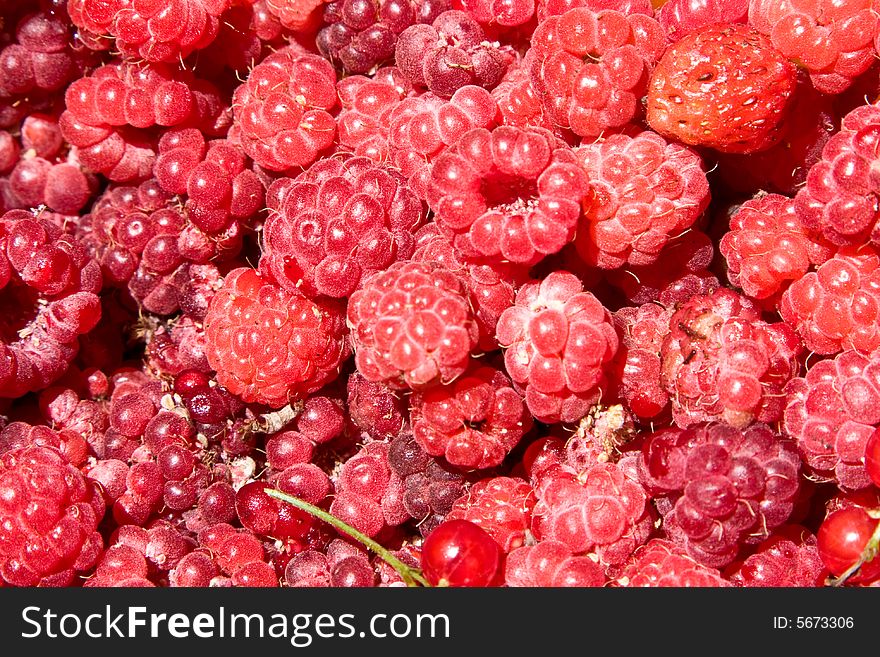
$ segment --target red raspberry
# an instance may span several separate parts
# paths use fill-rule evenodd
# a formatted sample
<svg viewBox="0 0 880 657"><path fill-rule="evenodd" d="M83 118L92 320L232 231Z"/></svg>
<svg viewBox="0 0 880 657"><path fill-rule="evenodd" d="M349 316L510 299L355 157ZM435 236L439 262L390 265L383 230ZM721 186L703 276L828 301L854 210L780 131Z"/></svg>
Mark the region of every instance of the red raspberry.
<svg viewBox="0 0 880 657"><path fill-rule="evenodd" d="M606 280L622 292L627 301L634 304L657 302L667 307L673 307L699 294L710 294L721 284L708 269L714 259L714 246L709 236L697 229L690 229L670 241L653 264L607 271Z"/></svg>
<svg viewBox="0 0 880 657"><path fill-rule="evenodd" d="M799 459L794 445L771 430L767 425L756 423L743 430L716 423L702 423L687 429L664 429L650 436L644 444L640 467L646 487L662 500L664 494L669 496L664 508L664 525L667 536L685 545L690 556L708 566L721 567L733 562L744 544L755 544L768 537L771 531L790 517L799 488Z"/></svg>
<svg viewBox="0 0 880 657"><path fill-rule="evenodd" d="M499 349L495 334L498 319L502 312L514 304L516 287L528 280L528 270L524 267L508 263L489 260L481 264L466 263L456 251L451 241L444 235L436 222L430 222L416 232L416 249L413 255L413 260L423 262L438 262L459 275L465 284L480 332L478 347L487 353Z"/></svg>
<svg viewBox="0 0 880 657"><path fill-rule="evenodd" d="M451 383L433 387L423 392L414 394L410 400L410 415L414 437L424 450L432 456L444 456L450 464L467 469L497 467L531 427L532 419L526 410L523 401L503 372L489 366L476 366Z"/></svg>
<svg viewBox="0 0 880 657"><path fill-rule="evenodd" d="M717 569L702 565L687 555L682 548L665 539L654 538L638 550L623 569L617 582L618 586L637 587L725 587L732 585L723 579Z"/></svg>
<svg viewBox="0 0 880 657"><path fill-rule="evenodd" d="M141 59L151 62L173 62L180 61L194 51L205 48L217 37L219 25L219 17L229 8L230 0L175 0L171 2L132 2L128 0L69 0L68 8L72 22L82 30L87 44L108 48L106 36L115 37L114 47L129 58L135 60Z"/></svg>
<svg viewBox="0 0 880 657"><path fill-rule="evenodd" d="M582 282L570 272L556 271L541 280L535 280L523 285L517 293L516 305L504 311L498 321L497 336L499 343L506 349L504 355L506 368L513 381L524 389L526 404L534 417L543 422L575 422L585 415L602 393L604 368L618 350L618 338L612 324L611 315L591 293L584 290Z"/></svg>
<svg viewBox="0 0 880 657"><path fill-rule="evenodd" d="M780 139L785 117L796 87L797 75L795 66L776 51L767 37L744 25L709 25L686 36L666 50L653 72L648 89L647 121L655 131L690 145L708 146L724 152L747 153L769 148Z"/></svg>
<svg viewBox="0 0 880 657"><path fill-rule="evenodd" d="M880 346L880 328L877 323L880 312L880 253L868 244L857 249L849 248L841 250L817 269L791 284L782 296L779 306L779 314L800 335L808 349L819 354L833 354L845 349L854 349L867 353Z"/></svg>
<svg viewBox="0 0 880 657"><path fill-rule="evenodd" d="M834 244L859 246L869 240L880 245L880 211L877 206L880 190L872 170L878 159L876 148L880 133L880 106L863 104L843 117L840 130L823 148L822 159L810 168L805 184L796 195L796 207L799 218L805 227L821 233Z"/></svg>
<svg viewBox="0 0 880 657"><path fill-rule="evenodd" d="M797 441L803 461L822 479L832 479L844 490L861 489L871 485L864 461L867 442L880 422L880 388L877 384L880 367L880 353L866 356L854 351L844 351L831 360L819 361L807 370L805 377L793 379L785 389L787 399L783 423L785 431Z"/></svg>
<svg viewBox="0 0 880 657"><path fill-rule="evenodd" d="M408 416L405 400L401 399L392 389L382 383L370 381L358 372L352 372L349 376L347 384L347 410L351 419L359 429L367 433L375 440L389 439L402 434L408 425Z"/></svg>
<svg viewBox="0 0 880 657"><path fill-rule="evenodd" d="M816 537L803 529L793 526L780 528L775 535L763 542L752 555L733 569L728 578L735 584L746 587L814 587L823 586L826 573L818 550Z"/></svg>
<svg viewBox="0 0 880 657"><path fill-rule="evenodd" d="M313 392L337 376L341 363L348 354L343 315L337 304L329 301L312 301L267 283L257 271L247 268L232 270L226 277L224 286L212 299L205 321L208 361L217 372L218 382L246 401L281 407L300 396Z"/></svg>
<svg viewBox="0 0 880 657"><path fill-rule="evenodd" d="M389 129L391 112L403 99L413 95L412 85L397 67L385 67L377 70L373 76L353 75L342 78L336 85L341 109L336 119L338 133L337 141L340 148L359 156L365 156L377 162L389 161Z"/></svg>
<svg viewBox="0 0 880 657"><path fill-rule="evenodd" d="M597 463L577 477L564 473L546 474L535 489L539 500L533 512L532 532L538 540L554 540L562 542L574 553L594 552L603 566L616 566L625 562L637 547L646 541L654 529L654 521L645 490L639 482L634 455L617 463Z"/></svg>
<svg viewBox="0 0 880 657"><path fill-rule="evenodd" d="M321 14L320 10L327 0L265 0L265 7L267 11L278 19L286 29L296 32L307 32L319 22Z"/></svg>
<svg viewBox="0 0 880 657"><path fill-rule="evenodd" d="M0 576L6 584L25 587L42 586L71 586L76 575L93 568L103 548L103 539L96 529L105 512L104 502L97 484L90 482L58 452L48 447L32 446L7 451L0 458L0 539Z"/></svg>
<svg viewBox="0 0 880 657"><path fill-rule="evenodd" d="M455 145L434 161L427 201L436 214L435 220L442 230L453 235L455 247L467 258L499 258L523 265L535 264L547 255L557 252L574 237L580 213L579 200L587 190L587 179L570 149L543 130L500 126L491 131L479 128L466 132Z"/></svg>
<svg viewBox="0 0 880 657"><path fill-rule="evenodd" d="M661 3L657 0L611 0L537 0L536 14L539 22L544 20L549 16L560 16L570 9L583 7L593 11L612 10L628 15L635 14L643 14L649 17L655 15L653 6Z"/></svg>
<svg viewBox="0 0 880 657"><path fill-rule="evenodd" d="M695 2L691 0L670 0L661 3L656 15L658 21L665 30L670 41L676 42L686 35L713 24L720 23L727 24L747 22L750 0L699 0Z"/></svg>
<svg viewBox="0 0 880 657"><path fill-rule="evenodd" d="M317 159L319 153L332 145L336 133L335 122L329 112L337 105L335 70L328 61L316 55L308 54L299 46L293 45L277 51L262 60L251 72L246 82L238 87L233 95L234 124L229 135L231 141L239 141L245 152L258 165L272 171L281 172L308 166Z"/></svg>
<svg viewBox="0 0 880 657"><path fill-rule="evenodd" d="M621 335L621 349L617 358L621 368L619 376L622 397L626 400L627 407L639 418L653 418L662 413L669 403L669 397L661 379L661 348L664 340L669 331L669 322L674 310L655 303L646 303L637 307L624 307L614 313L614 322Z"/></svg>
<svg viewBox="0 0 880 657"><path fill-rule="evenodd" d="M524 61L520 60L510 65L504 77L492 91L492 95L495 100L502 117L502 124L520 128L535 127L547 129L553 131L554 126L549 114L546 110L533 84L527 67Z"/></svg>
<svg viewBox="0 0 880 657"><path fill-rule="evenodd" d="M870 0L858 0L854 2L837 2L829 4L815 0L801 2L790 0L752 0L749 9L749 22L756 29L768 36L777 50L807 69L814 87L822 93L839 93L845 90L855 78L868 69L875 57L874 40L880 33L876 4Z"/></svg>
<svg viewBox="0 0 880 657"><path fill-rule="evenodd" d="M558 541L546 540L533 545L523 546L515 549L508 556L505 562L505 584L509 587L602 587L606 582L606 578L600 565L588 556L574 556L566 544Z"/></svg>
<svg viewBox="0 0 880 657"><path fill-rule="evenodd" d="M668 45L663 30L654 19L643 14L626 15L612 10L595 11L579 6L559 16L551 16L539 24L532 37L531 48L526 57L534 85L554 123L583 137L597 137L606 131L623 127L640 115L640 100L645 94L650 71Z"/></svg>
<svg viewBox="0 0 880 657"><path fill-rule="evenodd" d="M399 262L369 278L360 289L351 296L348 305L348 318L358 371L370 381L382 381L397 389L418 389L452 381L464 373L478 338L478 330L463 283L454 273L437 263Z"/></svg>
<svg viewBox="0 0 880 657"><path fill-rule="evenodd" d="M633 137L620 134L582 146L575 151L590 182L590 188L583 201L584 214L575 245L587 264L608 269L620 267L626 264L645 265L653 263L669 240L692 226L707 207L710 199L709 186L700 156L688 148L675 143L668 143L656 133L645 131Z"/></svg>
<svg viewBox="0 0 880 657"><path fill-rule="evenodd" d="M515 477L495 477L481 480L473 485L467 493L458 499L447 516L447 520L460 519L467 520L479 526L494 538L504 552L508 553L524 545L531 522L532 514L536 501L533 489L526 481Z"/></svg>
<svg viewBox="0 0 880 657"><path fill-rule="evenodd" d="M410 26L399 35L395 50L396 65L416 87L426 88L442 98L449 98L463 86L474 85L488 89L492 88L503 78L509 58L497 45L489 42L482 27L467 14L461 11L452 10L439 13L430 25L418 24Z"/></svg>
<svg viewBox="0 0 880 657"><path fill-rule="evenodd" d="M301 288L308 295L322 294L332 297L348 297L371 274L386 269L391 263L410 258L414 248L413 232L424 221L425 209L396 170L377 164L364 157L322 159L294 179L284 178L277 180L269 189L269 215L263 227L263 253L259 267L290 292Z"/></svg>
<svg viewBox="0 0 880 657"><path fill-rule="evenodd" d="M759 195L743 203L731 217L729 231L724 234L719 244L719 250L726 260L728 279L753 299L764 299L776 297L787 288L790 282L800 280L812 265L820 265L832 256L832 249L826 241L803 228L798 220L793 199L775 194Z"/></svg>
<svg viewBox="0 0 880 657"><path fill-rule="evenodd" d="M662 382L672 401L673 418L678 426L684 428L696 422L719 420L742 429L754 421L773 422L780 419L785 401L782 389L797 371L797 357L803 347L788 325L781 323L770 324L760 320L760 313L751 300L722 287L710 296L697 296L686 303L670 318L670 330L661 348Z"/></svg>

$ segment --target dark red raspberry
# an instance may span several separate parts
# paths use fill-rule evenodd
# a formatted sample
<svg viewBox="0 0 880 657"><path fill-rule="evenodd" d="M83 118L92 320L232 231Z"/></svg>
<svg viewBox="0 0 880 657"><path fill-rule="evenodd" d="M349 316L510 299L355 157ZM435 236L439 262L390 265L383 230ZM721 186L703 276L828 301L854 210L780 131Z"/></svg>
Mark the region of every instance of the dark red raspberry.
<svg viewBox="0 0 880 657"><path fill-rule="evenodd" d="M533 265L546 256L557 252L574 238L580 214L580 200L588 190L586 174L578 165L571 149L543 130L500 126L492 130L476 129L466 132L455 145L433 162L428 198L429 204L436 214L435 220L442 230L454 236L454 246L468 259L490 258L508 260L518 264Z"/></svg>
<svg viewBox="0 0 880 657"><path fill-rule="evenodd" d="M478 338L478 330L464 285L456 275L438 263L400 262L372 276L350 298L347 311L358 371L370 381L382 381L397 389L418 389L452 381L464 373Z"/></svg>
<svg viewBox="0 0 880 657"><path fill-rule="evenodd" d="M646 93L649 74L667 46L666 36L661 27L653 18L643 14L625 14L611 10L594 11L585 7L576 7L558 16L550 16L541 22L535 31L526 60L535 87L554 124L566 128L583 137L597 137L607 131L621 128L641 115L641 99Z"/></svg>
<svg viewBox="0 0 880 657"><path fill-rule="evenodd" d="M78 573L86 572L93 567L103 548L103 539L96 529L106 510L97 484L89 481L58 452L52 448L35 446L9 450L0 456L0 535L0 575L5 583L14 586L71 586Z"/></svg>
<svg viewBox="0 0 880 657"><path fill-rule="evenodd" d="M575 245L587 264L609 269L626 265L647 265L653 263L669 241L692 226L702 214L710 200L709 186L700 156L688 148L675 143L668 143L656 133L645 131L633 137L620 134L582 146L575 150L591 184L583 202L584 214Z"/></svg>
<svg viewBox="0 0 880 657"><path fill-rule="evenodd" d="M235 90L233 97L234 124L229 133L230 140L239 142L247 155L258 165L275 172L284 172L307 166L316 160L319 154L332 145L337 129L330 113L336 106L336 73L328 61L316 55L308 54L299 45L290 45L271 54L254 67L246 81Z"/></svg>
<svg viewBox="0 0 880 657"><path fill-rule="evenodd" d="M263 227L263 253L260 263L261 270L288 290L302 289L306 294L344 298L349 296L373 273L384 270L394 262L411 258L414 247L413 233L424 220L426 211L422 203L409 188L402 175L395 170L375 163L366 157L335 157L321 160L294 179L283 178L273 183L268 192L270 213Z"/></svg>
<svg viewBox="0 0 880 657"><path fill-rule="evenodd" d="M449 98L461 87L471 85L491 89L502 79L510 58L497 45L489 42L483 29L474 19L462 11L450 10L439 14L429 25L419 24L410 26L399 35L395 50L396 64L416 87L426 88L442 98Z"/></svg>
<svg viewBox="0 0 880 657"><path fill-rule="evenodd" d="M354 372L349 375L347 386L347 404L348 414L357 427L377 440L391 438L402 434L408 423L408 416L405 401L390 388L381 382L370 381L358 372Z"/></svg>
<svg viewBox="0 0 880 657"><path fill-rule="evenodd" d="M240 267L226 275L224 286L212 299L205 321L208 361L217 372L217 381L246 401L281 407L293 400L318 389L338 375L340 365L348 354L343 314L337 304L326 300L316 302L268 283L254 270Z"/></svg>
<svg viewBox="0 0 880 657"><path fill-rule="evenodd" d="M652 74L648 90L647 119L651 127L661 134L678 139L686 144L706 146L725 152L747 153L769 148L781 138L785 117L796 87L797 75L795 66L776 50L768 38L747 26L735 24L714 24L688 34L666 50Z"/></svg>
<svg viewBox="0 0 880 657"><path fill-rule="evenodd" d="M641 466L641 472L647 489L657 497L669 496L669 504L664 507L664 524L667 535L685 545L690 556L708 566L721 567L733 562L744 544L756 544L768 537L774 528L786 522L791 514L800 485L799 478L800 460L793 442L773 432L767 425L756 423L742 430L717 423L697 424L687 430L666 429L653 434L644 442Z"/></svg>
<svg viewBox="0 0 880 657"><path fill-rule="evenodd" d="M497 328L498 341L505 350L504 358L507 371L515 383L523 388L528 409L535 418L543 422L575 422L584 416L599 397L604 383L604 369L618 349L618 337L613 327L610 314L590 292L584 291L583 283L570 272L556 271L541 280L534 280L522 286L518 292L515 305L502 313Z"/></svg>

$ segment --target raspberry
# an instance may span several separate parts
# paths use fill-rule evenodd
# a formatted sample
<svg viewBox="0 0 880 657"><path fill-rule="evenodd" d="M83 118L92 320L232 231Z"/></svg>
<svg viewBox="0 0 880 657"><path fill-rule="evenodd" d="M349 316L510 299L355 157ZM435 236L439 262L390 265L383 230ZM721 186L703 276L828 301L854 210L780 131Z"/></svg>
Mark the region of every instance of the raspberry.
<svg viewBox="0 0 880 657"><path fill-rule="evenodd" d="M796 61L808 71L813 84L819 92L832 94L844 91L856 77L868 69L874 58L874 41L880 32L875 3L870 1L842 2L827 6L817 1L797 2L790 0L752 0L749 7L749 22L756 29L769 36L775 48L786 57Z"/></svg>
<svg viewBox="0 0 880 657"><path fill-rule="evenodd" d="M749 200L742 204L731 217L729 231L720 239L719 250L726 260L728 278L732 284L740 288L749 296L755 299L771 298L786 290L790 282L800 280L812 266L820 265L832 255L830 245L823 239L803 228L798 220L794 200L775 194L766 194Z"/></svg>
<svg viewBox="0 0 880 657"><path fill-rule="evenodd" d="M864 459L867 443L880 421L877 405L880 394L875 373L880 367L880 354L866 356L854 351L844 351L831 360L823 360L810 367L805 377L793 379L785 389L787 398L783 421L785 432L796 440L803 460L816 474L818 478L834 480L844 490L862 489L870 485Z"/></svg>
<svg viewBox="0 0 880 657"><path fill-rule="evenodd" d="M668 44L659 24L652 18L643 14L626 15L614 10L594 10L579 6L559 16L550 16L538 25L532 38L531 47L526 57L534 86L553 122L583 137L596 137L606 131L621 128L640 115L640 99L645 95L649 73Z"/></svg>
<svg viewBox="0 0 880 657"><path fill-rule="evenodd" d="M795 199L798 216L806 228L822 233L830 241L839 245L860 245L869 240L880 244L880 232L877 207L880 191L871 169L877 160L876 142L880 134L880 107L873 105L863 105L851 111L842 119L840 131L831 138L822 150L822 158L809 169L805 186L799 190Z"/></svg>
<svg viewBox="0 0 880 657"><path fill-rule="evenodd" d="M354 73L367 73L394 57L396 44L401 33L415 23L430 23L445 9L449 9L448 0L380 0L374 2L366 2L362 0L334 0L324 8L324 27L317 33L316 44L320 52L332 62L339 63L344 71Z"/></svg>
<svg viewBox="0 0 880 657"><path fill-rule="evenodd" d="M623 453L621 449L637 435L632 417L621 404L615 404L607 407L594 406L590 411L579 423L575 431L570 435L565 443L565 455L564 466L578 474L585 472L597 463L602 463L619 460Z"/></svg>
<svg viewBox="0 0 880 657"><path fill-rule="evenodd" d="M326 0L265 0L265 9L271 15L276 17L286 29L293 31L307 31L319 22L321 13L319 9L325 4Z"/></svg>
<svg viewBox="0 0 880 657"><path fill-rule="evenodd" d="M556 271L541 279L524 284L517 293L516 305L504 311L498 321L497 337L505 352L504 356L506 368L513 381L524 389L527 407L535 418L543 422L576 422L588 412L589 408L599 397L604 383L603 368L612 358L618 349L618 338L614 330L610 314L590 292L584 291L582 282L570 272Z"/></svg>
<svg viewBox="0 0 880 657"><path fill-rule="evenodd" d="M490 129L495 125L498 109L490 93L477 86L467 85L460 88L447 100L429 92L417 97L407 97L391 109L387 119L389 158L409 180L410 187L421 198L427 198L431 179L431 169L429 165L459 140L462 135L476 128Z"/></svg>
<svg viewBox="0 0 880 657"><path fill-rule="evenodd" d="M159 185L170 194L188 194L185 207L191 223L203 232L218 233L229 229L234 221L244 223L264 206L264 187L262 181L249 167L249 163L240 149L227 140L219 139L206 143L200 133L193 129L167 131L159 141L158 155L154 168L154 174Z"/></svg>
<svg viewBox="0 0 880 657"><path fill-rule="evenodd" d="M466 13L485 28L501 30L522 25L529 22L535 12L535 0L517 0L513 2L497 2L493 0L454 0L453 7Z"/></svg>
<svg viewBox="0 0 880 657"><path fill-rule="evenodd" d="M720 420L738 428L744 428L753 421L774 422L781 417L785 401L782 391L786 383L795 375L801 344L789 326L783 323L769 324L760 319L760 313L749 299L723 288L708 296L696 296L676 311L669 321L670 330L661 347L661 375L663 384L672 401L672 414L676 424L683 428L700 421Z"/></svg>
<svg viewBox="0 0 880 657"><path fill-rule="evenodd" d="M452 383L434 387L412 396L410 402L410 412L413 434L424 450L434 456L444 456L450 464L463 468L488 468L498 466L531 426L531 418L526 411L522 399L513 388L504 373L492 367L474 367Z"/></svg>
<svg viewBox="0 0 880 657"><path fill-rule="evenodd" d="M670 541L654 537L645 545L639 548L623 569L617 582L619 586L636 587L721 587L732 586L729 582L723 579L717 569L705 566L688 556L683 549Z"/></svg>
<svg viewBox="0 0 880 657"><path fill-rule="evenodd" d="M307 54L298 46L287 46L266 57L251 71L247 81L238 87L233 95L234 122L229 134L230 140L239 142L245 152L257 165L276 172L283 172L309 165L317 159L319 153L332 145L336 130L334 121L329 112L336 107L336 74L331 64L319 56Z"/></svg>
<svg viewBox="0 0 880 657"><path fill-rule="evenodd" d="M514 549L508 556L505 562L505 584L510 587L599 587L605 585L606 579L601 567L588 556L574 556L566 544L558 541L546 540L533 545L525 546Z"/></svg>
<svg viewBox="0 0 880 657"><path fill-rule="evenodd" d="M714 246L712 240L704 233L696 229L691 229L670 240L653 264L610 270L606 273L606 278L614 287L619 288L629 303L638 304L657 302L665 306L675 306L699 294L710 294L721 284L708 269L714 258Z"/></svg>
<svg viewBox="0 0 880 657"><path fill-rule="evenodd" d="M735 568L729 577L730 581L741 586L750 587L814 587L823 585L825 572L818 550L816 537L803 530L789 539L788 535L797 533L796 527L792 527L793 532L784 527L761 544L756 551Z"/></svg>
<svg viewBox="0 0 880 657"><path fill-rule="evenodd" d="M347 311L357 369L368 380L381 381L396 389L419 389L454 380L466 371L471 353L477 343L478 331L464 286L456 275L437 263L399 262L372 276L350 298Z"/></svg>
<svg viewBox="0 0 880 657"><path fill-rule="evenodd" d="M628 15L635 14L654 15L654 9L652 5L659 5L658 0L611 0L537 0L536 7L536 14L539 21L543 21L549 16L558 16L573 8L583 7L593 11L612 10Z"/></svg>
<svg viewBox="0 0 880 657"><path fill-rule="evenodd" d="M647 131L634 136L616 135L582 146L576 150L578 158L590 181L590 189L583 201L584 217L575 243L579 252L588 264L610 269L626 264L645 265L653 263L669 240L693 225L709 204L709 185L699 156L686 147L667 142L657 134Z"/></svg>
<svg viewBox="0 0 880 657"><path fill-rule="evenodd" d="M386 162L389 158L389 135L390 113L405 98L411 96L413 92L412 85L397 67L385 67L377 70L373 76L353 75L341 79L336 85L341 109L336 119L338 133L337 140L339 146L359 156L366 156L377 162Z"/></svg>
<svg viewBox="0 0 880 657"><path fill-rule="evenodd" d="M467 258L501 258L518 264L531 265L558 251L574 237L580 212L579 200L588 189L585 172L576 164L573 152L543 130L500 126L490 131L479 128L466 132L455 145L434 161L427 201L436 214L435 220L442 230L453 235L455 247Z"/></svg>
<svg viewBox="0 0 880 657"><path fill-rule="evenodd" d="M402 434L408 423L405 403L389 387L381 383L368 380L358 372L354 372L349 375L347 386L347 408L352 421L363 431L368 433L375 440L387 439Z"/></svg>
<svg viewBox="0 0 880 657"><path fill-rule="evenodd" d="M780 316L800 335L808 349L818 354L833 354L846 349L854 349L867 353L880 346L880 334L877 323L880 310L880 268L880 253L868 244L857 249L849 248L840 251L821 265L790 285L781 298L779 305Z"/></svg>
<svg viewBox="0 0 880 657"><path fill-rule="evenodd" d="M479 526L495 539L505 554L523 546L531 523L532 514L536 501L533 489L526 481L513 477L495 477L482 480L473 485L468 492L457 501L447 516L447 520L460 519L467 520Z"/></svg>
<svg viewBox="0 0 880 657"><path fill-rule="evenodd" d="M619 463L597 463L576 478L566 473L546 474L535 489L539 500L533 511L532 532L538 540L553 540L562 542L574 553L594 552L603 566L616 566L625 562L637 547L647 540L653 529L653 519L646 493L638 479L633 457Z"/></svg>
<svg viewBox="0 0 880 657"><path fill-rule="evenodd" d="M281 407L300 396L313 392L337 376L339 368L347 353L342 312L335 303L327 301L314 302L269 284L254 269L238 268L226 275L224 286L212 299L205 321L208 361L217 372L218 382L246 401Z"/></svg>
<svg viewBox="0 0 880 657"><path fill-rule="evenodd" d="M92 569L103 547L103 539L96 529L105 512L103 499L96 484L90 482L58 452L48 447L32 446L9 450L0 456L0 498L3 502L0 512L0 547L0 575L5 583L15 586L70 586L77 574Z"/></svg>
<svg viewBox="0 0 880 657"><path fill-rule="evenodd" d="M717 23L730 24L747 22L750 0L700 0L696 3L692 0L671 0L663 3L657 12L656 19L664 29L670 41L676 42L688 34Z"/></svg>
<svg viewBox="0 0 880 657"><path fill-rule="evenodd" d="M328 158L320 161L294 179L279 179L269 189L269 215L263 227L264 243L260 268L290 292L300 288L308 295L319 294L334 297L348 297L373 273L384 270L393 262L409 259L414 249L413 231L424 221L425 209L397 171L374 163L366 157Z"/></svg>
<svg viewBox="0 0 880 657"><path fill-rule="evenodd" d="M516 287L528 280L528 272L525 267L489 260L480 264L468 263L462 260L450 240L445 237L436 222L430 222L416 232L416 249L413 255L413 260L423 262L437 262L458 273L467 289L470 303L474 310L480 333L478 347L488 353L499 348L495 335L498 319L503 311L514 304Z"/></svg>
<svg viewBox="0 0 880 657"><path fill-rule="evenodd" d="M389 442L388 463L390 468L403 482L404 487L402 501L404 507L409 515L418 522L419 531L426 536L443 521L454 505L466 491L466 482L461 474L428 455L409 432L401 432Z"/></svg>
<svg viewBox="0 0 880 657"><path fill-rule="evenodd" d="M426 88L441 98L449 98L461 87L471 85L491 89L502 79L508 63L508 58L497 45L489 42L482 27L465 12L454 10L439 13L430 25L420 24L413 25L400 32L395 49L396 64L413 85L420 88Z"/></svg>
<svg viewBox="0 0 880 657"><path fill-rule="evenodd" d="M665 337L669 332L669 321L674 311L655 303L647 303L640 306L622 308L614 313L614 322L621 335L621 349L617 358L621 368L619 376L621 396L626 400L627 407L639 418L653 418L663 412L670 400L661 380L661 348Z"/></svg>
<svg viewBox="0 0 880 657"><path fill-rule="evenodd" d="M755 544L768 537L772 530L786 521L793 511L794 501L799 489L799 459L794 445L771 430L767 425L756 423L743 430L716 423L702 423L687 429L665 429L653 434L644 443L640 468L646 487L658 496L669 494L669 509L665 512L664 523L667 535L682 543L691 557L709 566L722 567L734 561L743 544Z"/></svg>
<svg viewBox="0 0 880 657"><path fill-rule="evenodd" d="M709 26L687 35L667 49L654 70L648 87L647 120L653 130L691 145L707 146L723 152L748 153L768 148L780 140L784 120L796 87L797 75L794 65L777 52L767 37L744 25L731 24Z"/></svg>
<svg viewBox="0 0 880 657"><path fill-rule="evenodd" d="M502 124L520 128L535 127L554 130L554 125L537 92L524 62L520 60L510 65L502 79L492 91L492 95L496 102L502 117Z"/></svg>
<svg viewBox="0 0 880 657"><path fill-rule="evenodd" d="M136 60L142 59L151 62L173 62L182 60L194 51L205 48L216 38L219 27L219 18L229 8L230 0L176 0L170 3L154 2L130 2L126 0L69 0L68 7L71 19L75 25L84 31L87 44L101 43L106 35L113 37L115 47L127 57Z"/></svg>

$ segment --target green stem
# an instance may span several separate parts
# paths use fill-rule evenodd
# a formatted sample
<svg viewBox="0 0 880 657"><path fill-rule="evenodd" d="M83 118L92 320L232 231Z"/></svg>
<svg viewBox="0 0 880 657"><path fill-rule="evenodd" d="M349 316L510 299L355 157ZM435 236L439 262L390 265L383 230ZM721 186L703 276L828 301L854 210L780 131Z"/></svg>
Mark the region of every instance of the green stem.
<svg viewBox="0 0 880 657"><path fill-rule="evenodd" d="M338 530L352 537L374 552L400 574L404 582L410 587L422 586L426 587L430 586L419 570L409 566L396 557L387 549L363 533L327 512L303 500L278 490L268 488L263 491L271 497L287 503L326 522Z"/></svg>

